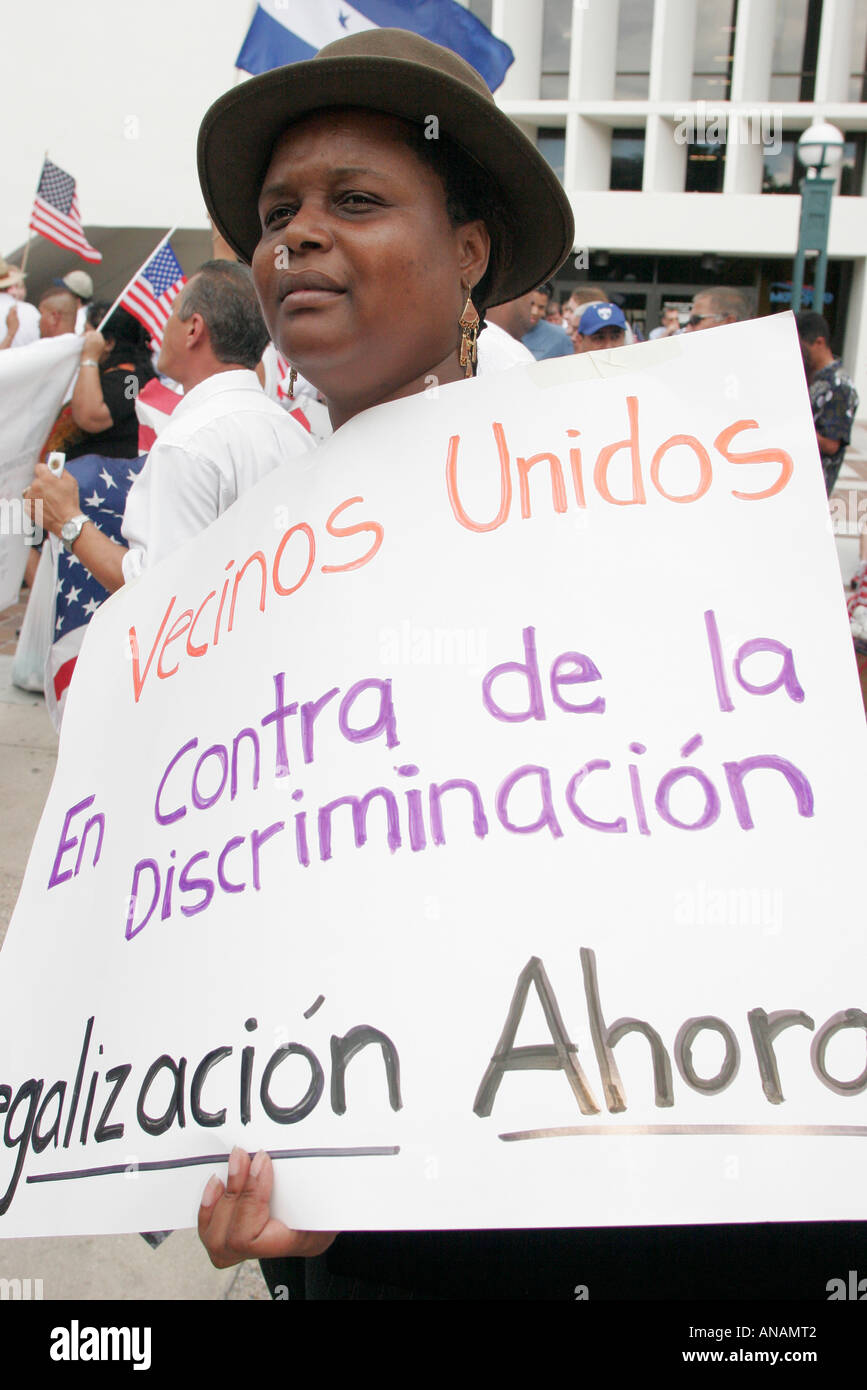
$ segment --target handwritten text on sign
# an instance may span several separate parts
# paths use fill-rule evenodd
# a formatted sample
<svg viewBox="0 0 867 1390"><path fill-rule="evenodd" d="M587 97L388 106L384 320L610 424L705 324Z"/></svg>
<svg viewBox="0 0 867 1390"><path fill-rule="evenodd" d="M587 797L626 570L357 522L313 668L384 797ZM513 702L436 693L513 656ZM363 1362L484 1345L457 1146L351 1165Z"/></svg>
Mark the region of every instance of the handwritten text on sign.
<svg viewBox="0 0 867 1390"><path fill-rule="evenodd" d="M277 1212L297 1226L343 1228L763 1219L855 1214L867 1091L857 903L848 882L815 872L829 857L860 853L851 777L864 748L827 513L791 327L784 319L711 334L660 352L628 351L622 375L585 384L554 364L378 409L345 426L305 472L269 479L196 542L101 611L75 677L58 770L0 972L3 1151L0 1204L6 1233L144 1228L191 1223L207 1171L221 1171L232 1143L268 1147L278 1158ZM464 648L392 641L406 624L417 634L474 633ZM739 361L737 410L716 382ZM519 1141L585 1138L586 1146Z"/></svg>

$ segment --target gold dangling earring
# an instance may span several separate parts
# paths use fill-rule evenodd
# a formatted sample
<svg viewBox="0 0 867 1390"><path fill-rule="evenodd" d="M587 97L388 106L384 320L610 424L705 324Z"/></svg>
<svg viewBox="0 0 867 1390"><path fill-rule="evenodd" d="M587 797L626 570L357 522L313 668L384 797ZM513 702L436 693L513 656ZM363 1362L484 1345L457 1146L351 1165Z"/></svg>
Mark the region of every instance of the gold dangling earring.
<svg viewBox="0 0 867 1390"><path fill-rule="evenodd" d="M295 400L294 389L298 374L296 369L290 365L288 388L287 396L289 400Z"/></svg>
<svg viewBox="0 0 867 1390"><path fill-rule="evenodd" d="M477 346L476 342L480 320L478 312L472 301L472 287L467 286L467 300L459 320L461 331L460 358L460 365L466 369L465 374L466 378L470 378L473 374L473 368L477 359Z"/></svg>

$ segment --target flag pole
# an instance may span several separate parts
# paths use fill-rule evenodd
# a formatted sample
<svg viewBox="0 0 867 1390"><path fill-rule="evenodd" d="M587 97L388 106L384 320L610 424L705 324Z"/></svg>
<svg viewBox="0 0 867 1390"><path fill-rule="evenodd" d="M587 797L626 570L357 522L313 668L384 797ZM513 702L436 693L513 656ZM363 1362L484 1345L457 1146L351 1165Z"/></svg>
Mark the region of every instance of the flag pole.
<svg viewBox="0 0 867 1390"><path fill-rule="evenodd" d="M147 256L124 287L100 322L96 331L101 331L104 325L121 301L129 289L136 280L144 267L155 257L178 228L175 224L165 235L153 250Z"/></svg>
<svg viewBox="0 0 867 1390"><path fill-rule="evenodd" d="M31 243L33 239L32 232L28 223L28 234L20 268L23 274L25 272ZM44 170L45 163L48 159L48 151L46 148L44 156L44 160L42 168ZM36 189L38 193L39 184Z"/></svg>

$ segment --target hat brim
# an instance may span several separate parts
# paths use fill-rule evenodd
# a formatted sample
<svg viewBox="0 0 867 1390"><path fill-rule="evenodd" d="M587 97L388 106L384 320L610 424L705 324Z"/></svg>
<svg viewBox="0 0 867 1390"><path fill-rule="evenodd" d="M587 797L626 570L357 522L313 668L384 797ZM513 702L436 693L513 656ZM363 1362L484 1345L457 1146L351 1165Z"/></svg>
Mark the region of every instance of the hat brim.
<svg viewBox="0 0 867 1390"><path fill-rule="evenodd" d="M573 247L574 225L570 204L556 175L533 144L493 102L463 83L413 61L385 56L313 58L265 73L227 92L206 112L198 138L198 168L205 204L220 234L248 265L261 236L257 200L276 141L294 121L325 108L356 107L397 116L422 126L431 115L437 116L439 133L458 145L495 179L513 219L514 242L510 260L491 284L484 307L511 300L534 289L555 273Z"/></svg>

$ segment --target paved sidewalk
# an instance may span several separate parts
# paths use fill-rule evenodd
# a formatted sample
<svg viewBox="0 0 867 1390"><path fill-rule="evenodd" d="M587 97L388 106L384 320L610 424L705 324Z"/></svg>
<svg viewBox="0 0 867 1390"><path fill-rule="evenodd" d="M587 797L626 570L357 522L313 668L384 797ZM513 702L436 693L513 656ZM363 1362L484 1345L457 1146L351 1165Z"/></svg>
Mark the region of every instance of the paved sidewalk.
<svg viewBox="0 0 867 1390"><path fill-rule="evenodd" d="M269 1295L257 1265L249 1263L223 1272L212 1268L193 1230L174 1233L155 1251L138 1235L0 1240L0 1279L42 1279L42 1298L85 1300L269 1300ZM29 852L55 768L57 740L41 696L21 691L11 685L12 656L0 654L0 803L4 807L0 851L0 942L4 936L19 890Z"/></svg>
<svg viewBox="0 0 867 1390"><path fill-rule="evenodd" d="M0 655L6 655L13 656L16 650L18 634L22 624L29 590L25 588L21 589L18 602L4 611L0 612Z"/></svg>

